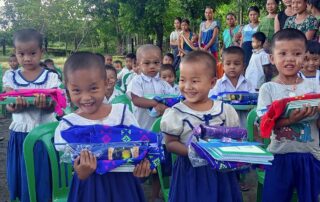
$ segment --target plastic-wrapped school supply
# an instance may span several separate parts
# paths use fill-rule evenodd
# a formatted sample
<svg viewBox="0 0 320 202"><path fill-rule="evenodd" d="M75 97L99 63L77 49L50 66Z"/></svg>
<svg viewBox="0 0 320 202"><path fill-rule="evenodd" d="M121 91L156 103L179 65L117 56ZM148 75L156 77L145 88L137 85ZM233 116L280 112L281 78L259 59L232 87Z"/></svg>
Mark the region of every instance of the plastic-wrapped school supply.
<svg viewBox="0 0 320 202"><path fill-rule="evenodd" d="M184 100L183 96L173 95L165 95L151 94L149 95L145 95L144 97L148 99L152 99L158 102L159 103L166 105L167 107L171 107L183 100ZM149 115L152 117L158 117L159 115L157 111L153 108L150 108L149 111Z"/></svg>
<svg viewBox="0 0 320 202"><path fill-rule="evenodd" d="M223 139L227 141L227 138L231 139L240 140L246 140L247 138L247 130L243 128L238 127L234 127L214 126L209 126L202 124L201 124L193 129L193 135L199 139L199 138L204 139Z"/></svg>
<svg viewBox="0 0 320 202"><path fill-rule="evenodd" d="M85 149L90 151L98 159L96 173L101 174L111 171L132 172L135 165L145 158L149 159L151 169L153 169L159 164L163 157L163 151L161 145L161 138L158 134L132 126L119 125L117 126L95 125L91 125L87 126L73 126L61 132L61 136L68 142L63 148L63 154L61 158L62 162L73 162L76 157L79 156L80 152Z"/></svg>
<svg viewBox="0 0 320 202"><path fill-rule="evenodd" d="M253 108L257 103L258 95L258 93L250 93L246 91L239 91L235 92L222 92L217 95L214 95L210 98L223 101L225 103L231 104L236 110L249 110Z"/></svg>

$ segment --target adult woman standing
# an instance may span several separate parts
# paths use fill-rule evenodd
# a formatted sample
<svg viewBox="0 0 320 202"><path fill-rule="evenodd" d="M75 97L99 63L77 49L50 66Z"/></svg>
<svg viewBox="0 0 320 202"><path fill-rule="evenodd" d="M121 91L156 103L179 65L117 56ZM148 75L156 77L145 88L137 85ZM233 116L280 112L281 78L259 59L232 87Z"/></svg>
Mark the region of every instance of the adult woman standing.
<svg viewBox="0 0 320 202"><path fill-rule="evenodd" d="M217 61L218 59L218 42L219 26L217 22L213 20L214 10L214 9L210 7L206 7L205 11L205 15L206 21L204 21L200 24L199 41L199 46L201 50L210 52L215 58Z"/></svg>
<svg viewBox="0 0 320 202"><path fill-rule="evenodd" d="M236 17L234 13L228 13L226 16L226 22L228 27L224 30L223 35L223 48L227 48L232 45L239 46L240 46L240 39L241 33L238 32L242 32L240 30L240 25L236 25Z"/></svg>
<svg viewBox="0 0 320 202"><path fill-rule="evenodd" d="M183 57L185 55L189 52L190 52L197 49L198 48L194 46L193 42L193 38L195 35L194 33L190 31L189 24L190 26L190 21L187 19L183 19L181 25L182 30L179 37L179 47L178 45L179 51L179 56Z"/></svg>
<svg viewBox="0 0 320 202"><path fill-rule="evenodd" d="M174 21L174 25L175 29L172 33L171 31L170 38L170 46L172 50L173 56L174 54L174 56L175 61L178 54L179 50L178 52L179 35L179 34L181 31L181 21L182 21L180 17L176 17Z"/></svg>

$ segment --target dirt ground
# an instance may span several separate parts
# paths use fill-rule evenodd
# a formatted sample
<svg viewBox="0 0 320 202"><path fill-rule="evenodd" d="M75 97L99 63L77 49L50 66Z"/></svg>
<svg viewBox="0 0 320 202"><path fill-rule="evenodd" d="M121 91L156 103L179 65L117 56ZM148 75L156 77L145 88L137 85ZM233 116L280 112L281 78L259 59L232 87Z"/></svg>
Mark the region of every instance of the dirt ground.
<svg viewBox="0 0 320 202"><path fill-rule="evenodd" d="M0 137L5 137L5 140L1 141L0 142L0 202L8 202L9 200L9 196L7 187L6 176L6 155L8 136L8 130L10 122L10 118L0 118ZM252 171L248 174L247 179L247 181L250 188L250 190L245 192L243 192L243 201L246 202L255 202L256 200L256 189L257 185L256 176L254 171ZM151 187L150 183L145 183L143 187L144 187L145 193L147 198L150 199L151 197ZM160 199L159 202L161 201Z"/></svg>

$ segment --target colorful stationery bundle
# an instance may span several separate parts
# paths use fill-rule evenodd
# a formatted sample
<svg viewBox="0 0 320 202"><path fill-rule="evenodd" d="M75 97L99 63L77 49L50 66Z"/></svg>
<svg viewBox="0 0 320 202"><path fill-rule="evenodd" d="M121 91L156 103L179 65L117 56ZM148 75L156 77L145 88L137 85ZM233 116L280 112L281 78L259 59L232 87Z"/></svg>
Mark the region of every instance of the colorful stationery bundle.
<svg viewBox="0 0 320 202"><path fill-rule="evenodd" d="M15 90L5 93L1 93L0 96L0 104L11 104L16 102L16 98L20 96L25 98L26 100L29 104L33 104L34 102L34 96L38 94L43 94L47 96L46 102L49 103L52 101L55 103L55 112L59 115L63 115L63 109L66 108L67 102L66 103L66 98L63 92L63 90L59 89L18 89L20 90Z"/></svg>
<svg viewBox="0 0 320 202"><path fill-rule="evenodd" d="M268 105L266 112L262 115L260 123L260 131L261 137L265 138L269 138L277 120L282 117L288 117L292 110L296 109L300 109L304 107L306 105L308 105L312 107L316 107L319 105L320 101L320 94L306 94L300 96L290 97L279 100L274 101L269 107ZM303 121L313 120L319 116L314 116L304 120Z"/></svg>
<svg viewBox="0 0 320 202"><path fill-rule="evenodd" d="M135 165L145 158L146 158L150 161L151 169L153 169L159 164L163 157L163 151L161 147L161 138L158 134L132 126L119 125L117 126L95 125L91 125L87 126L73 126L61 132L61 136L69 143L65 144L65 145L61 159L64 162L69 162L74 160L80 153L84 149L88 150L96 156L97 160L97 166L96 173L103 174L110 171L127 172L132 172Z"/></svg>
<svg viewBox="0 0 320 202"><path fill-rule="evenodd" d="M238 91L236 92L222 92L217 95L213 95L211 98L213 99L220 100L226 103L233 105L236 110L249 110L253 108L257 103L258 95L258 93L250 93L246 91Z"/></svg>
<svg viewBox="0 0 320 202"><path fill-rule="evenodd" d="M208 126L200 125L193 130L193 135L197 137L201 138L205 137L206 140L201 139L197 142L191 142L190 147L196 152L199 157L206 160L211 167L216 170L234 170L246 168L252 164L257 164L270 165L273 159L273 155L264 149L259 147L260 143L254 142L249 142L245 141L247 137L246 130L238 127L234 127L212 126ZM196 162L194 163L201 162L192 156L191 155L191 163Z"/></svg>

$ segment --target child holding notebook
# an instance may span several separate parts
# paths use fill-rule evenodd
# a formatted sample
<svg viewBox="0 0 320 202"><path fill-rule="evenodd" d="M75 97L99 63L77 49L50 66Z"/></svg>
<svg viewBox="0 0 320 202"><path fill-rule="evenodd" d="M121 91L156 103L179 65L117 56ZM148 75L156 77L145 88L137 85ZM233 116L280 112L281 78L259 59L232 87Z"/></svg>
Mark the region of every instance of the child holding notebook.
<svg viewBox="0 0 320 202"><path fill-rule="evenodd" d="M319 111L320 107L311 107L307 105L304 108L293 110L287 118L279 118L275 123L271 137L271 142L267 149L274 154L274 160L271 167L267 167L264 184L263 197L263 202L283 202L290 201L294 190L297 190L299 201L310 202L318 201L318 196L320 192L320 162L319 133L319 121L301 122L301 120L307 117L316 115ZM263 84L259 91L259 95L257 109L258 114L261 115L266 111L268 106L274 101L288 97L293 97L310 93L319 93L320 89L319 85L304 79L298 77L298 73L304 61L306 50L307 41L305 36L302 32L295 29L284 29L274 35L271 45L272 54L271 61L276 67L279 72L279 74L273 81ZM308 134L309 138L305 138Z"/></svg>

